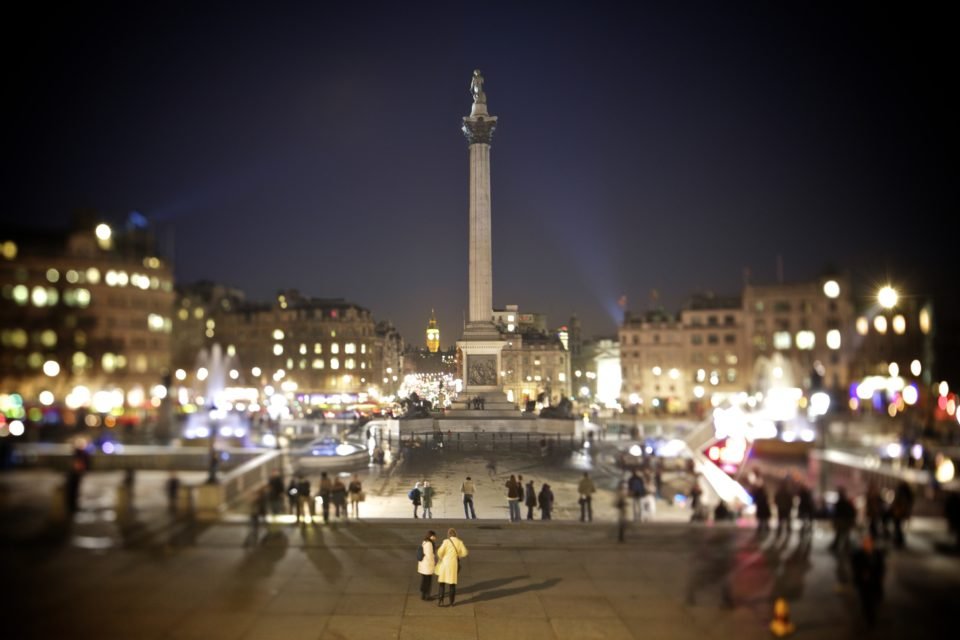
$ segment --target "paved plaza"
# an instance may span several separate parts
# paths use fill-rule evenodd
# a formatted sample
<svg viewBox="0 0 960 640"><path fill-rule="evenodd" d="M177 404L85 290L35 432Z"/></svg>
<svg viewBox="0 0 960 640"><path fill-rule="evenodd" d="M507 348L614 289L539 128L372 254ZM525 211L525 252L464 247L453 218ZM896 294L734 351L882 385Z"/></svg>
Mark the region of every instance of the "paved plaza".
<svg viewBox="0 0 960 640"><path fill-rule="evenodd" d="M886 600L876 629L868 630L861 624L855 591L848 587L846 566L826 550L831 533L823 527L808 539L756 540L750 521L720 526L688 523L689 510L661 503L655 523L630 525L624 544L617 541L611 489L620 477L602 464L570 455L551 460L525 455L497 455L497 476L488 472L489 453L413 457L397 468L362 471L367 498L358 521L296 526L286 516L254 531L241 508L213 524L195 524L168 516L161 492L165 473L137 473L135 509L130 517L118 517L114 496L120 473L87 474L79 512L67 529L48 529L50 495L60 476L44 471L11 472L0 476L4 638L165 638L174 639L343 638L767 638L774 596L788 599L799 638L899 638L943 630L953 597L960 585L960 559L938 547L946 538L939 521L915 521L907 551L889 552ZM419 600L415 547L428 526L443 536L454 525L471 552L464 565L455 608ZM558 493L558 521L509 523L502 488L503 476L518 472L538 482L549 481ZM427 477L440 489L433 521L413 520L406 492L414 481ZM588 465L600 489L594 523L578 523L574 482ZM461 478L468 473L478 480L478 521L464 521L458 490ZM681 474L667 474L671 492L685 484ZM200 475L184 475L184 481L202 481Z"/></svg>

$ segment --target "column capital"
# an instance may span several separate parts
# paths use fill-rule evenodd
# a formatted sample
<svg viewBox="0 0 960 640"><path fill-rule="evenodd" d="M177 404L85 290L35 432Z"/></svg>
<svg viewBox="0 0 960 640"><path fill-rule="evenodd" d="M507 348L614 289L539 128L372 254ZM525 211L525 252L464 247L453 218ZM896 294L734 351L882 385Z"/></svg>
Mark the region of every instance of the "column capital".
<svg viewBox="0 0 960 640"><path fill-rule="evenodd" d="M492 136L497 124L497 116L470 116L463 118L463 123L462 130L470 145L479 143L491 145Z"/></svg>

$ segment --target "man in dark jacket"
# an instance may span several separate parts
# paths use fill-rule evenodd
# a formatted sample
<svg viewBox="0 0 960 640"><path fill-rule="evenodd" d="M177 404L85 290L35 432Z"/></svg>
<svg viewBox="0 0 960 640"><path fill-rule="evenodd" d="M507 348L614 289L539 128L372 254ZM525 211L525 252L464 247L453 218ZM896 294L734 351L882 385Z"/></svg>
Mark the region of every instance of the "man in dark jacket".
<svg viewBox="0 0 960 640"><path fill-rule="evenodd" d="M549 484L545 483L544 482L538 496L538 504L541 511L541 520L551 520L551 513L554 500L554 496Z"/></svg>
<svg viewBox="0 0 960 640"><path fill-rule="evenodd" d="M525 496L524 501L527 508L527 520L534 520L533 511L537 504L537 496L533 481L531 479L525 486Z"/></svg>
<svg viewBox="0 0 960 640"><path fill-rule="evenodd" d="M905 545L905 539L903 529L904 522L910 518L912 514L914 499L913 491L907 482L901 480L896 487L893 501L890 508L890 513L893 520L894 527L893 538L894 545L898 548L903 548Z"/></svg>
<svg viewBox="0 0 960 640"><path fill-rule="evenodd" d="M643 477L639 475L636 469L634 469L631 476L628 481L628 489L630 497L632 501L632 510L633 520L636 521L639 519L641 510L641 500L645 497L647 492L645 482Z"/></svg>
<svg viewBox="0 0 960 640"><path fill-rule="evenodd" d="M860 598L862 610L867 624L871 627L875 626L877 608L883 597L883 584L885 572L885 559L882 551L875 548L873 538L868 534L863 538L861 547L851 555L851 565L853 582Z"/></svg>
<svg viewBox="0 0 960 640"><path fill-rule="evenodd" d="M814 514L814 503L811 489L805 484L801 484L798 490L797 497L798 495L797 516L801 523L801 533L806 534L811 533Z"/></svg>
<svg viewBox="0 0 960 640"><path fill-rule="evenodd" d="M784 535L789 538L791 531L791 520L794 497L786 479L779 486L775 493L774 500L777 510L778 522L777 539Z"/></svg>
<svg viewBox="0 0 960 640"><path fill-rule="evenodd" d="M842 487L838 489L838 498L834 506L833 517L833 524L835 532L835 536L830 546L830 550L838 553L847 551L849 547L849 535L855 523L856 517L856 510L852 502L847 495L846 490Z"/></svg>

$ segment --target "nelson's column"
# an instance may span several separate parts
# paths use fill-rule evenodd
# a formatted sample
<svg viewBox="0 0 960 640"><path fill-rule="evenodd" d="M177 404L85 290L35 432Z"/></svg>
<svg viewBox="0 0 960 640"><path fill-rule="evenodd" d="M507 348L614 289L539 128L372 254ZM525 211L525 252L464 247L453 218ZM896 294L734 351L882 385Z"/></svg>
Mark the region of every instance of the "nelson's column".
<svg viewBox="0 0 960 640"><path fill-rule="evenodd" d="M497 117L489 115L483 85L484 80L479 70L474 70L470 89L473 99L470 115L463 118L462 130L468 141L470 164L469 189L469 314L462 338L456 343L460 353L464 384L463 397L468 399L479 396L484 398L486 410L516 411L514 405L507 401L500 384L500 358L504 342L492 320L491 190L490 181L490 151L492 136L497 124Z"/></svg>

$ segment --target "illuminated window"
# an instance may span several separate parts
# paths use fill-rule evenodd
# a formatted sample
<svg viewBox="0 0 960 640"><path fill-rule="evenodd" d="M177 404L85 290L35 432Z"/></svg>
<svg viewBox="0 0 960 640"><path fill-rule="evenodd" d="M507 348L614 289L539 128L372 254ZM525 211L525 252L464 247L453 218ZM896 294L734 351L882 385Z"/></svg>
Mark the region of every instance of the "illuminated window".
<svg viewBox="0 0 960 640"><path fill-rule="evenodd" d="M27 287L23 285L18 285L13 288L12 294L15 302L20 305L25 305L29 298L29 291Z"/></svg>
<svg viewBox="0 0 960 640"><path fill-rule="evenodd" d="M920 311L919 318L919 325L922 333L926 335L930 333L931 327L931 315L929 309L926 307Z"/></svg>
<svg viewBox="0 0 960 640"><path fill-rule="evenodd" d="M284 337L284 332L280 329L275 329L272 335L274 340L283 340L285 336Z"/></svg>
<svg viewBox="0 0 960 640"><path fill-rule="evenodd" d="M314 342L313 345L313 352L318 354L323 353L323 345L318 342Z"/></svg>
<svg viewBox="0 0 960 640"><path fill-rule="evenodd" d="M52 348L56 346L57 340L57 336L55 331L47 329L49 330L44 330L41 334L40 341L43 346L48 348Z"/></svg>
<svg viewBox="0 0 960 640"><path fill-rule="evenodd" d="M801 331L796 334L796 345L799 350L812 350L815 345L815 334L813 331L805 330L806 331Z"/></svg>
<svg viewBox="0 0 960 640"><path fill-rule="evenodd" d="M307 352L307 345L302 343L301 343L299 347L299 353L304 356Z"/></svg>
<svg viewBox="0 0 960 640"><path fill-rule="evenodd" d="M348 358L346 359L345 360L345 368L348 369L355 369L355 360L352 358Z"/></svg>
<svg viewBox="0 0 960 640"><path fill-rule="evenodd" d="M330 346L330 353L333 354L337 354L340 352L339 345L338 343L332 343Z"/></svg>
<svg viewBox="0 0 960 640"><path fill-rule="evenodd" d="M874 318L874 327L877 332L881 334L885 334L887 330L887 320L885 316L879 315Z"/></svg>
<svg viewBox="0 0 960 640"><path fill-rule="evenodd" d="M56 283L60 280L60 275L57 269L49 268L46 272L46 276L47 280L51 283Z"/></svg>
<svg viewBox="0 0 960 640"><path fill-rule="evenodd" d="M869 330L869 323L866 317L859 317L856 322L856 329L859 335L866 335Z"/></svg>
<svg viewBox="0 0 960 640"><path fill-rule="evenodd" d="M330 368L334 370L339 369L339 359L335 357L330 359Z"/></svg>
<svg viewBox="0 0 960 640"><path fill-rule="evenodd" d="M33 288L31 295L31 300L34 306L42 307L47 305L48 298L47 291L45 288L37 286Z"/></svg>
<svg viewBox="0 0 960 640"><path fill-rule="evenodd" d="M361 354L366 354L367 352L367 347L366 343L362 343L361 346Z"/></svg>
<svg viewBox="0 0 960 640"><path fill-rule="evenodd" d="M299 368L302 370L307 368L307 360L302 358L299 362Z"/></svg>
<svg viewBox="0 0 960 640"><path fill-rule="evenodd" d="M204 312L203 308L199 307L194 310L194 317L197 319L202 319L204 316Z"/></svg>
<svg viewBox="0 0 960 640"><path fill-rule="evenodd" d="M826 337L826 342L828 347L833 350L838 350L841 346L841 333L838 329L833 329L828 331Z"/></svg>
<svg viewBox="0 0 960 640"><path fill-rule="evenodd" d="M319 358L315 358L312 362L312 368L315 369L324 369L325 364L323 360Z"/></svg>
<svg viewBox="0 0 960 640"><path fill-rule="evenodd" d="M355 354L356 352L356 344L354 343L346 343L344 347L344 353L349 354Z"/></svg>
<svg viewBox="0 0 960 640"><path fill-rule="evenodd" d="M892 323L892 328L896 334L901 335L905 333L906 327L906 322L904 316L898 314L893 318Z"/></svg>
<svg viewBox="0 0 960 640"><path fill-rule="evenodd" d="M787 331L778 331L773 334L773 345L775 349L782 350L791 349L791 334Z"/></svg>
<svg viewBox="0 0 960 640"><path fill-rule="evenodd" d="M180 309L178 312L178 318L182 321L186 321L189 317L189 313L187 309Z"/></svg>
<svg viewBox="0 0 960 640"><path fill-rule="evenodd" d="M278 343L273 345L273 354L276 356L281 356L283 353L283 346Z"/></svg>

